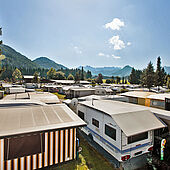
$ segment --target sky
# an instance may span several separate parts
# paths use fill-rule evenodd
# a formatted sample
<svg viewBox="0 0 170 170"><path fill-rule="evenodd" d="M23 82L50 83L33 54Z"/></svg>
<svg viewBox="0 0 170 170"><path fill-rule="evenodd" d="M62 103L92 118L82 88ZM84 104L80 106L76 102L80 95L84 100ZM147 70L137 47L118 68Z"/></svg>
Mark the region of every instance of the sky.
<svg viewBox="0 0 170 170"><path fill-rule="evenodd" d="M32 60L38 57L43 56L47 57L70 68L74 68L83 65L83 66L88 65L96 67L117 66L122 67L126 65L130 65L138 69L144 69L150 61L155 65L158 56L161 56L163 66L170 66L170 49L169 45L170 41L170 0L28 0L0 0L0 27L2 27L3 34L1 38L5 44L10 46L18 51Z"/></svg>

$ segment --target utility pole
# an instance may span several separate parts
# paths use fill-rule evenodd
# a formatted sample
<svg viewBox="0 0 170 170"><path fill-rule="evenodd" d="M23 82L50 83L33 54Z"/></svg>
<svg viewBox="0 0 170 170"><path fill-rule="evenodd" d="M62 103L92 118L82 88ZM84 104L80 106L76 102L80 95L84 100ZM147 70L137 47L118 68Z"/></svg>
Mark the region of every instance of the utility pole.
<svg viewBox="0 0 170 170"><path fill-rule="evenodd" d="M2 36L2 28L0 28L0 36ZM0 47L0 57L2 54L2 48ZM0 45L2 44L2 40L0 40Z"/></svg>
<svg viewBox="0 0 170 170"><path fill-rule="evenodd" d="M0 28L0 36L2 36L2 28ZM0 44L2 44L2 40L0 40Z"/></svg>

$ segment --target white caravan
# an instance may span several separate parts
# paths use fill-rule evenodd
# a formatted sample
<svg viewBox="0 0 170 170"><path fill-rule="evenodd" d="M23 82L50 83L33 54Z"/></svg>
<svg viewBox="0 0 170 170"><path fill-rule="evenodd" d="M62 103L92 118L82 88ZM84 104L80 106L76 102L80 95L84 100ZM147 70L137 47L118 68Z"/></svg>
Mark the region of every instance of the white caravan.
<svg viewBox="0 0 170 170"><path fill-rule="evenodd" d="M78 104L77 110L77 114L87 123L87 127L80 128L88 135L97 143L113 156L120 162L122 162L132 158L147 153L153 149L154 133L154 129L164 128L166 125L161 122L155 115L144 106L135 105L133 104L115 101L107 100L94 100L90 101L85 101Z"/></svg>

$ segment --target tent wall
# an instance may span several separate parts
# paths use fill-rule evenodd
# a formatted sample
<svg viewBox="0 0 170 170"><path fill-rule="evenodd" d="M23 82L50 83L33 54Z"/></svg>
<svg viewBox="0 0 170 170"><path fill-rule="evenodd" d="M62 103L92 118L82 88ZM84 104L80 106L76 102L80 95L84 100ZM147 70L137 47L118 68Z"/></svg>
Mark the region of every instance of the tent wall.
<svg viewBox="0 0 170 170"><path fill-rule="evenodd" d="M147 99L146 97L145 102L145 106L151 107L150 106L150 99Z"/></svg>
<svg viewBox="0 0 170 170"><path fill-rule="evenodd" d="M0 139L0 170L29 170L41 168L46 167L65 162L66 161L75 159L76 155L76 128L73 128L69 129L55 131L47 132L44 133L45 143L45 152L40 153L38 154L30 155L23 157L19 157L15 159L5 161L5 153L9 151L5 151L5 143L7 139L8 138L2 139Z"/></svg>
<svg viewBox="0 0 170 170"><path fill-rule="evenodd" d="M145 99L143 98L138 98L138 104L140 105L144 105L145 107Z"/></svg>

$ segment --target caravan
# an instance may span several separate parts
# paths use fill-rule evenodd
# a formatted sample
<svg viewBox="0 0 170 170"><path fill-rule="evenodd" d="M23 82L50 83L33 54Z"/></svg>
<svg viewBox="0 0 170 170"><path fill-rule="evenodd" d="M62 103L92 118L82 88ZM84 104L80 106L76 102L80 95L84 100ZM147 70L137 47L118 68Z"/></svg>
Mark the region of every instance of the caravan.
<svg viewBox="0 0 170 170"><path fill-rule="evenodd" d="M154 129L164 128L165 126L154 114L145 107L128 103L121 102L108 100L93 100L89 101L79 102L77 109L77 113L81 119L82 119L87 123L87 127L80 128L84 132L92 139L102 147L120 162L123 162L134 157L136 157L152 151L154 138Z"/></svg>

